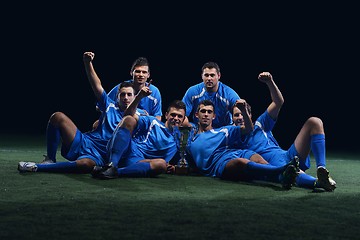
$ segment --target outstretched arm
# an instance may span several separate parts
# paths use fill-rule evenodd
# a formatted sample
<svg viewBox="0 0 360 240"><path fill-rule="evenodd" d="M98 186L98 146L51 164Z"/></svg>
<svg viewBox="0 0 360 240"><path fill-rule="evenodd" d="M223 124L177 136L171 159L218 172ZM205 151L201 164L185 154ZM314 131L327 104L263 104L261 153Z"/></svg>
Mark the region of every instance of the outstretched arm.
<svg viewBox="0 0 360 240"><path fill-rule="evenodd" d="M279 113L282 106L284 102L284 100L283 96L281 92L275 83L272 76L269 72L263 72L259 74L258 79L262 82L266 83L270 92L272 101L268 107L267 110L272 119L277 119Z"/></svg>
<svg viewBox="0 0 360 240"><path fill-rule="evenodd" d="M104 90L101 83L100 79L96 73L92 63L93 60L95 55L93 52L85 52L83 55L83 60L87 76L90 84L97 99L98 100L102 99L101 98L101 96Z"/></svg>

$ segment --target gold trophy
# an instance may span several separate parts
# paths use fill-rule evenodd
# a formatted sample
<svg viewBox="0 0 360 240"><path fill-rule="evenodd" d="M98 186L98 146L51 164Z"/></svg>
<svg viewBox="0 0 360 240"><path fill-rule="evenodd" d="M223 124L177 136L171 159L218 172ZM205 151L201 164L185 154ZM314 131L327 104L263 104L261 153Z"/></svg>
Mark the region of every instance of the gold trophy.
<svg viewBox="0 0 360 240"><path fill-rule="evenodd" d="M186 149L188 145L189 138L191 129L193 127L189 127L181 126L179 128L178 126L179 133L176 135L177 137L179 148L180 158L178 161L176 166L175 167L175 174L180 175L188 175L190 171L190 168L187 160L186 159Z"/></svg>

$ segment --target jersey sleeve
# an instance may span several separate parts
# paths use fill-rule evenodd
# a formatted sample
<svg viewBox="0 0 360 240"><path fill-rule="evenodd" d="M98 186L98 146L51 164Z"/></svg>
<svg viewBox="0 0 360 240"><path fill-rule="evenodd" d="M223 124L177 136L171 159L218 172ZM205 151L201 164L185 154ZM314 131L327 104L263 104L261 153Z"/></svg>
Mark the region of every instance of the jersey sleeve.
<svg viewBox="0 0 360 240"><path fill-rule="evenodd" d="M153 109L153 113L152 115L156 117L157 116L162 116L162 100L161 95L159 89L154 87L152 91L153 91L153 94L152 94L155 99L156 99L156 103L154 105L152 111Z"/></svg>
<svg viewBox="0 0 360 240"><path fill-rule="evenodd" d="M116 97L118 90L120 84L119 84L115 86L114 86L112 90L110 90L109 94L108 92L108 97L116 102L117 101Z"/></svg>
<svg viewBox="0 0 360 240"><path fill-rule="evenodd" d="M193 90L192 89L194 88L190 87L186 92L182 99L183 103L184 102L186 106L186 116L188 116L189 117L192 111L193 106L191 97L192 95Z"/></svg>

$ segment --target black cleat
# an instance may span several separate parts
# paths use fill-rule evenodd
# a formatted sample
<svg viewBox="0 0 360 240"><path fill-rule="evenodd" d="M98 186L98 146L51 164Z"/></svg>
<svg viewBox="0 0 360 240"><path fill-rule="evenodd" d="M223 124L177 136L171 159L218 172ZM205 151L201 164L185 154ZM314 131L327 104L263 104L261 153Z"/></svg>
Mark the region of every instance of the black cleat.
<svg viewBox="0 0 360 240"><path fill-rule="evenodd" d="M118 178L118 175L117 168L113 166L109 166L111 167L108 167L102 170L98 173L96 175L98 176L95 178L104 179L113 179Z"/></svg>
<svg viewBox="0 0 360 240"><path fill-rule="evenodd" d="M299 173L294 165L290 165L289 164L282 174L281 184L283 188L287 190L291 189L292 186L295 185L296 177L297 177Z"/></svg>

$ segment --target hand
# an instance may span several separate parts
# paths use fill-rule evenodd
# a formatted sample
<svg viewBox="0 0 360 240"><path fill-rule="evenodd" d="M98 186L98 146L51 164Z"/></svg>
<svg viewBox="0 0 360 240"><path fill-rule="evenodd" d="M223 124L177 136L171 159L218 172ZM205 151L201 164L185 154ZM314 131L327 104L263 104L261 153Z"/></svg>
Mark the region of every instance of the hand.
<svg viewBox="0 0 360 240"><path fill-rule="evenodd" d="M141 95L141 98L151 95L152 91L150 90L149 86L145 86L141 88L138 94L140 97Z"/></svg>
<svg viewBox="0 0 360 240"><path fill-rule="evenodd" d="M239 110L243 111L244 109L245 111L246 104L247 104L245 100L243 99L238 99L235 104L236 107L240 109Z"/></svg>
<svg viewBox="0 0 360 240"><path fill-rule="evenodd" d="M87 62L91 62L94 58L95 54L92 52L85 52L83 55L83 61L89 63Z"/></svg>
<svg viewBox="0 0 360 240"><path fill-rule="evenodd" d="M260 81L265 83L269 81L272 81L272 75L268 72L263 72L259 74L258 78Z"/></svg>
<svg viewBox="0 0 360 240"><path fill-rule="evenodd" d="M170 164L167 164L167 169L166 173L169 174L174 174L175 172L175 166Z"/></svg>

